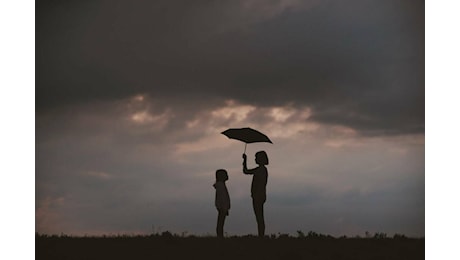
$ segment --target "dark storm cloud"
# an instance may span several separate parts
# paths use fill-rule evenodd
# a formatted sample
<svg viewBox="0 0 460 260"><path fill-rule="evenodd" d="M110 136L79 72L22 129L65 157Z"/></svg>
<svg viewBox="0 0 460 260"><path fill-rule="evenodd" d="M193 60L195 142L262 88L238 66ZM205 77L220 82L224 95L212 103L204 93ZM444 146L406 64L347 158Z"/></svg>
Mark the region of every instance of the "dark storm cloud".
<svg viewBox="0 0 460 260"><path fill-rule="evenodd" d="M337 124L352 127L367 135L384 135L424 132L424 1L369 1L355 0L349 1L154 1L52 1L37 3L37 112L42 113L54 108L104 99L117 99L141 93L160 98L174 97L176 101L185 100L197 103L210 100L233 99L260 106L291 104L312 107L314 120L323 123Z"/></svg>

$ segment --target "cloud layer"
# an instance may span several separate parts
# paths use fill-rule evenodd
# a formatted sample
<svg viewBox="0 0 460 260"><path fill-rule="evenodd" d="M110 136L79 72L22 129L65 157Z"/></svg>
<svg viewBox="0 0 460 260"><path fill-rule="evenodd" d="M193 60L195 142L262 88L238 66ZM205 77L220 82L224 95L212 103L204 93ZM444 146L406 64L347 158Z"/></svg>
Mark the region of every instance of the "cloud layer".
<svg viewBox="0 0 460 260"><path fill-rule="evenodd" d="M174 97L197 103L215 102L224 99L233 99L256 106L270 106L283 105L289 102L301 106L308 106L315 111L315 119L324 123L340 124L357 129L367 135L392 135L424 132L424 1L333 1L286 1L153 1L95 1L81 3L73 2L49 1L38 5L37 21L37 109L39 113L62 105L121 98L141 93L157 97Z"/></svg>
<svg viewBox="0 0 460 260"><path fill-rule="evenodd" d="M363 137L351 128L321 124L311 120L312 116L310 108L297 109L291 106L257 107L229 100L224 104L209 108L191 111L180 106L165 106L151 98L137 95L127 99L84 106L37 117L37 231L48 233L92 234L126 232L149 233L152 226L179 232L186 231L200 234L211 233L214 225L213 193L214 171L225 167L231 175L228 183L233 205L227 231L233 234L252 233L254 225L250 200L250 178L241 173L241 156L244 144L219 134L228 127L249 126L264 130L275 144L256 143L248 145L249 156L262 149L267 151L270 157L267 214L268 232L294 232L299 229L317 230L326 233L356 235L367 231L401 232L411 235L423 235L424 231L424 135L407 135L396 137ZM250 166L256 166L250 158Z"/></svg>

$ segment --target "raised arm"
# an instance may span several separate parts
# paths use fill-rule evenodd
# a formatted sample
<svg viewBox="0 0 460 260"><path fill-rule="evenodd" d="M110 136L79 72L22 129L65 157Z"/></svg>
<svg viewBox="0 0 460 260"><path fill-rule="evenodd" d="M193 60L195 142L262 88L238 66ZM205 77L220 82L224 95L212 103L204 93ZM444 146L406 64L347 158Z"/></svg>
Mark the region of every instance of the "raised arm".
<svg viewBox="0 0 460 260"><path fill-rule="evenodd" d="M252 169L248 169L247 166L247 158L246 154L243 154L243 173L246 174L254 174L257 168Z"/></svg>

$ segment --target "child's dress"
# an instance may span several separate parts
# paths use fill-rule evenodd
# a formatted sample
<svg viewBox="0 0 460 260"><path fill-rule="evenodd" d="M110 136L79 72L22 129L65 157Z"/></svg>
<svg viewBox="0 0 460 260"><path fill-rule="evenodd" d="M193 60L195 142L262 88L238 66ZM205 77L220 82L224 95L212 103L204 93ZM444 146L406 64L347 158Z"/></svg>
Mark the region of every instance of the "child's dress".
<svg viewBox="0 0 460 260"><path fill-rule="evenodd" d="M218 181L220 182L217 182L213 185L216 190L215 203L216 208L220 211L226 212L226 216L227 215L230 208L230 199L228 191L226 186L224 182Z"/></svg>

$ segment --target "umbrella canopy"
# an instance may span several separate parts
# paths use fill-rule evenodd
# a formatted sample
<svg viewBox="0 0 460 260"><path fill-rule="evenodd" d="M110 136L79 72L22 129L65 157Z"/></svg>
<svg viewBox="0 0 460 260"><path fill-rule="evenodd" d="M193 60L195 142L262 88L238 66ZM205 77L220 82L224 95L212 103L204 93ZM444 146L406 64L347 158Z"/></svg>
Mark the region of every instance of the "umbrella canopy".
<svg viewBox="0 0 460 260"><path fill-rule="evenodd" d="M264 134L258 131L251 128L245 127L247 128L231 128L221 133L231 139L235 139L246 143L265 142L272 143L272 141ZM245 152L246 150L246 145L245 147Z"/></svg>
<svg viewBox="0 0 460 260"><path fill-rule="evenodd" d="M227 130L221 133L223 134L229 138L239 140L246 143L265 142L273 143L272 142L265 134L251 128L245 127L247 128L232 128Z"/></svg>

